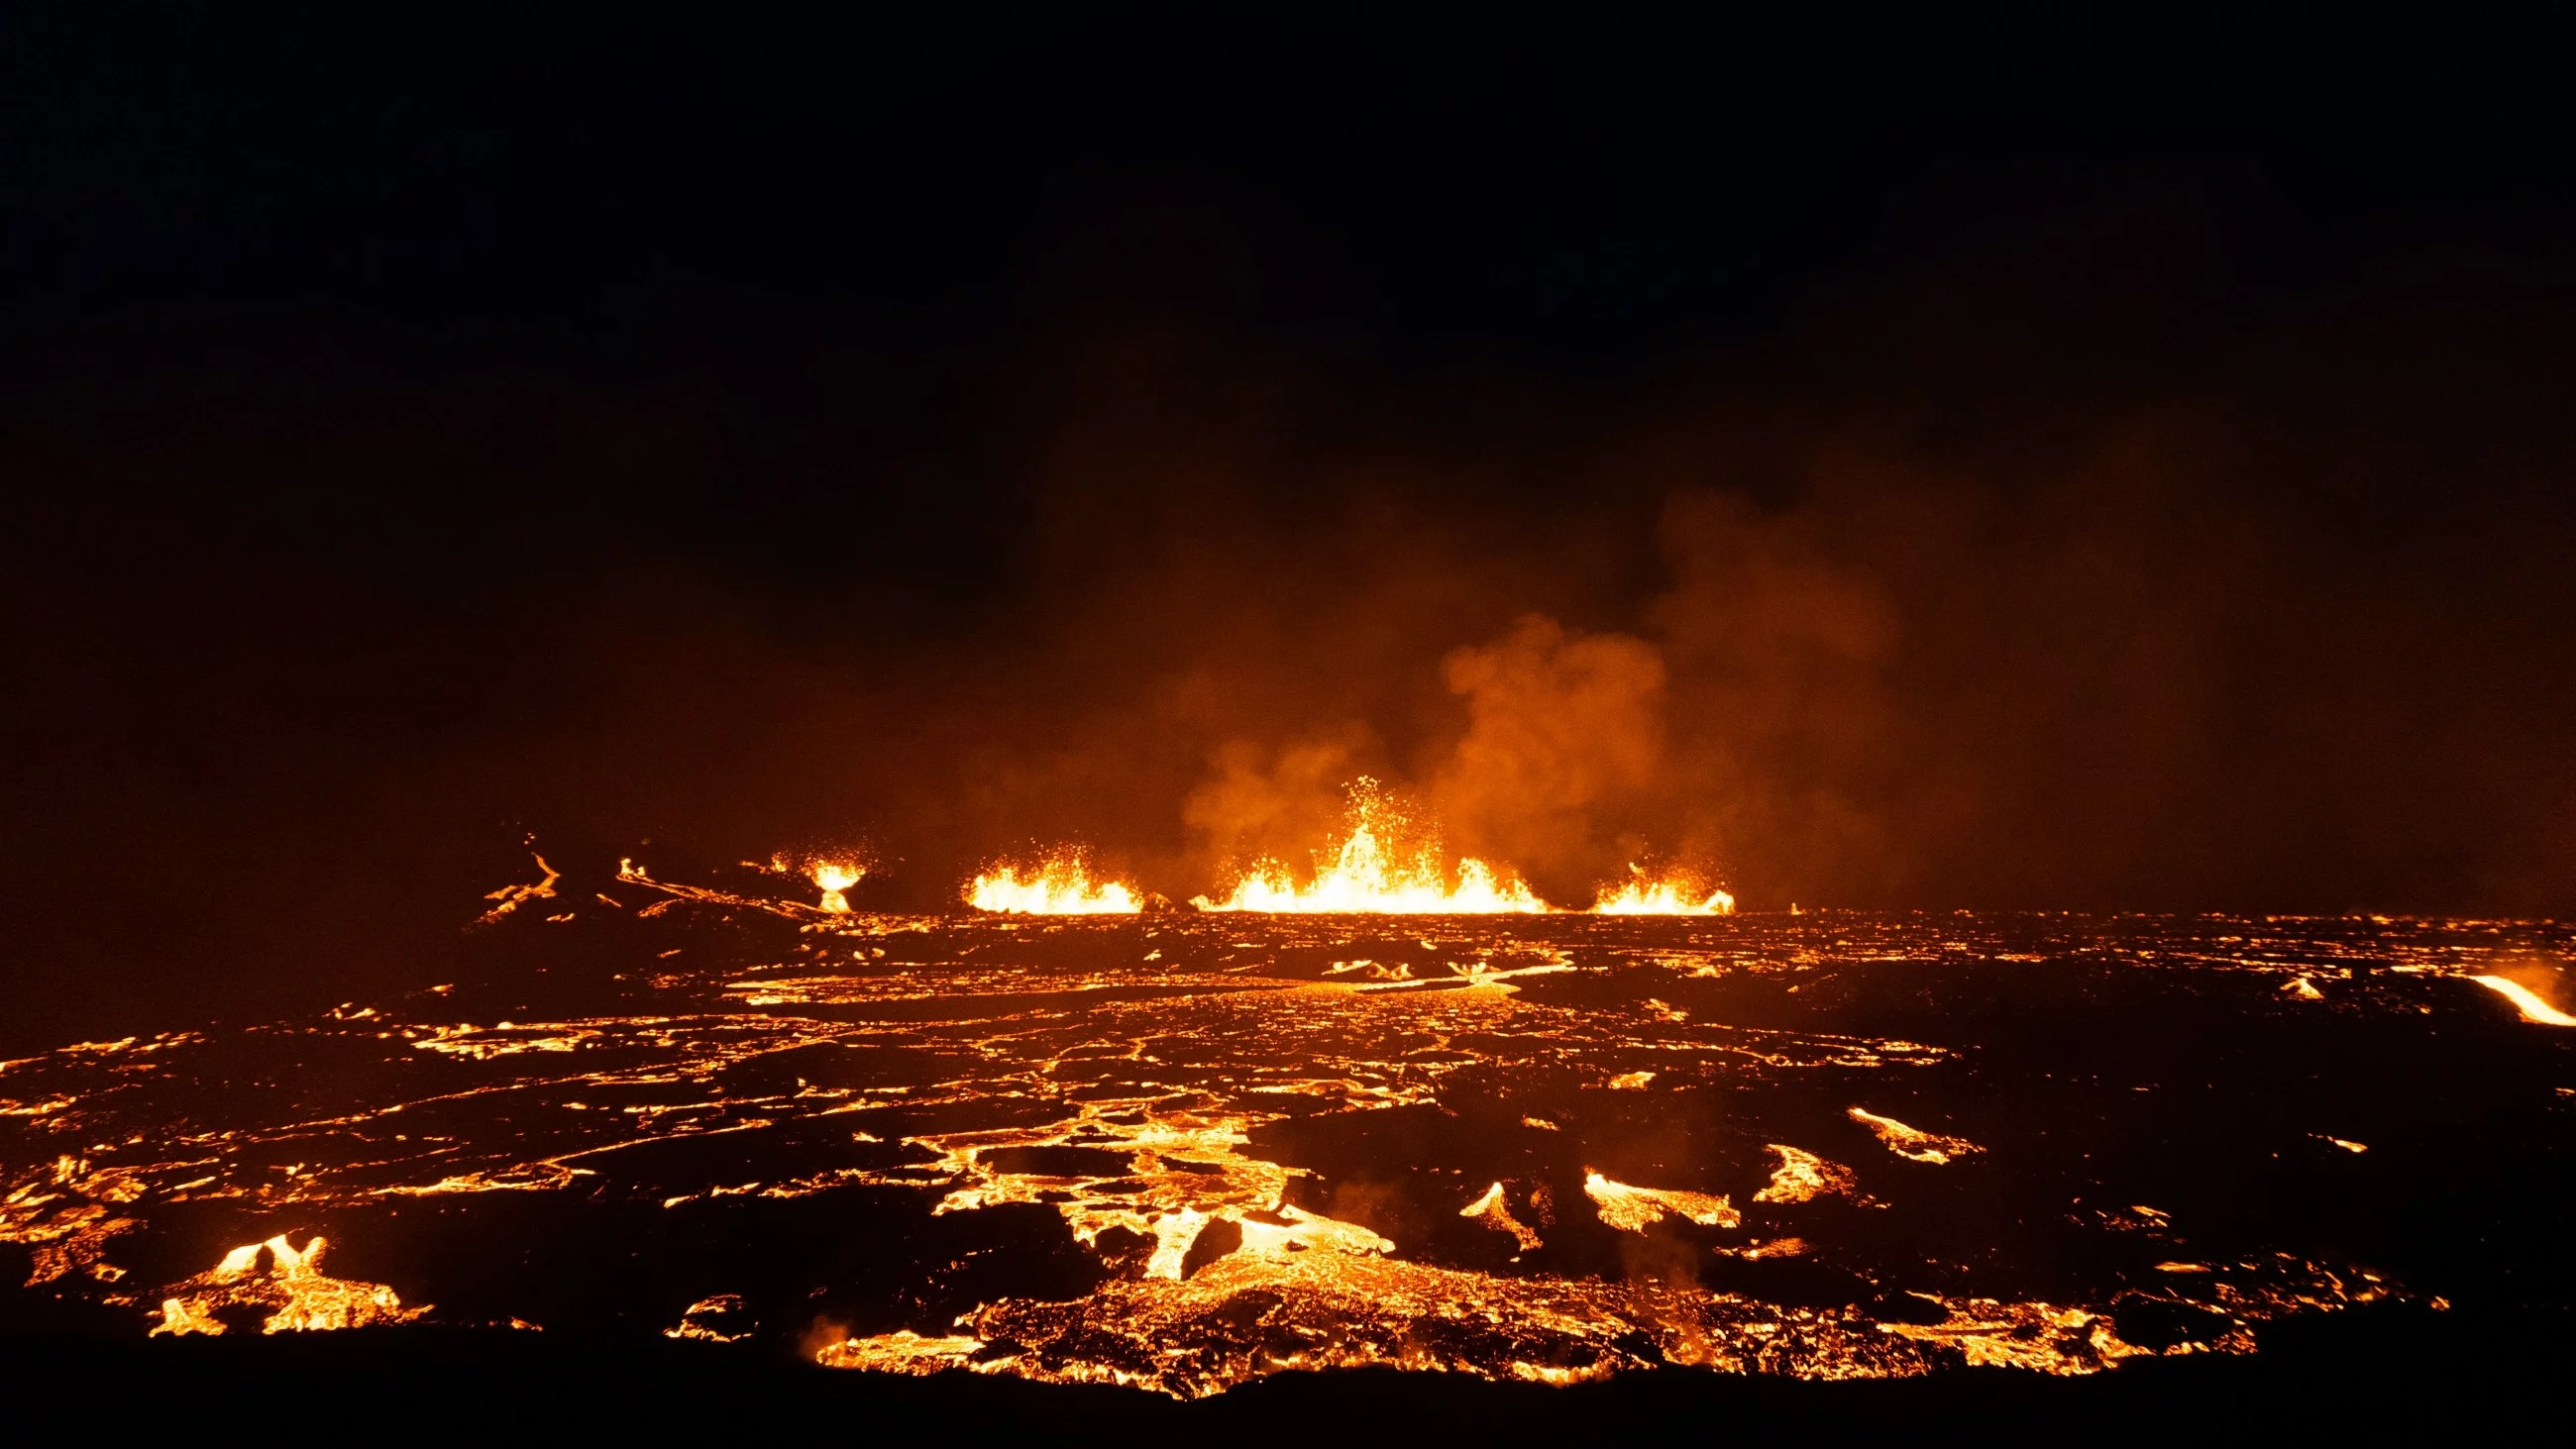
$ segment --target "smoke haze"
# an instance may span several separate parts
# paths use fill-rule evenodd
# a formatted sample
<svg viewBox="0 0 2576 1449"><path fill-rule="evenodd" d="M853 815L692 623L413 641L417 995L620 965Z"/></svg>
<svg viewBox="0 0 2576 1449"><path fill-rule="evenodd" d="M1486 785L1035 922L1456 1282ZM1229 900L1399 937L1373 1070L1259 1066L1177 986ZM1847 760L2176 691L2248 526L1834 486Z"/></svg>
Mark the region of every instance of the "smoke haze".
<svg viewBox="0 0 2576 1449"><path fill-rule="evenodd" d="M1561 905L1644 859L1710 869L1747 906L2564 913L2576 909L2576 653L2564 211L2472 215L2440 194L2385 200L2378 156L2324 203L2219 166L1945 179L1932 158L1892 180L1814 139L1843 169L1729 153L1705 176L1611 136L1479 181L1427 130L1348 182L1285 120L1211 164L1081 178L1048 213L1037 181L960 159L882 182L980 246L943 251L879 213L638 225L568 219L549 188L627 175L535 159L501 213L554 227L555 250L464 265L369 251L401 286L330 270L351 233L408 239L409 212L358 223L302 192L220 278L140 263L12 332L6 359L6 904L22 1033L122 1032L149 1016L436 979L442 940L538 848L717 863L836 841L872 855L862 907L943 909L980 862L1072 840L1151 890L1186 899L1255 856L1304 865L1365 773L1436 814L1453 849L1509 862ZM700 248L694 273L668 257L593 285L591 259L635 234ZM811 197L797 157L759 150L770 196ZM1033 132L993 152L1015 164L1057 142Z"/></svg>
<svg viewBox="0 0 2576 1449"><path fill-rule="evenodd" d="M2427 502L2419 534L2340 534L2340 501L2260 486L2288 443L2211 410L2166 406L2081 431L2040 459L1828 416L1792 436L1725 396L1591 429L1588 450L1557 444L1571 504L1417 439L1270 452L1298 423L1215 424L1131 391L1115 412L1072 419L1025 491L1031 523L994 543L1013 564L989 593L946 603L908 580L767 581L621 541L561 573L495 565L523 524L492 510L459 593L375 569L364 530L317 554L312 537L86 476L46 488L76 513L20 533L13 588L12 882L39 889L55 952L121 952L159 910L245 942L320 931L354 963L386 950L382 922L440 925L491 841L552 840L727 860L813 840L864 841L880 858L875 904L936 909L991 855L1073 840L1176 899L1258 855L1303 863L1337 821L1347 781L1371 773L1428 804L1455 849L1510 862L1563 905L1642 857L1709 864L1748 905L2564 911L2576 860L2561 512L2544 493ZM812 524L864 546L871 523L822 506ZM2339 443L2323 469L2388 467ZM151 886L140 912L101 903Z"/></svg>

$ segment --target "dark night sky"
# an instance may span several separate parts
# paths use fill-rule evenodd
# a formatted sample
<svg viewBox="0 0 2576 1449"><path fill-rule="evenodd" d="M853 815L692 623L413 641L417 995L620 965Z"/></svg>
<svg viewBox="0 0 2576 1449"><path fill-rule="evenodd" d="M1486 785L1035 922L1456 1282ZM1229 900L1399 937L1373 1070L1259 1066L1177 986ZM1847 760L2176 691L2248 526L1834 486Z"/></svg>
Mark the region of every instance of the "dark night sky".
<svg viewBox="0 0 2576 1449"><path fill-rule="evenodd" d="M1280 847L1363 767L1415 789L1562 899L1640 848L1717 864L1751 904L2562 912L2576 908L2570 545L2571 127L2542 37L2304 19L1987 27L1861 19L1603 24L1563 10L1393 28L1179 15L819 29L710 11L688 24L354 13L248 26L219 8L16 7L0 21L0 451L8 514L3 885L18 1043L435 977L461 905L500 879L521 830L568 851L656 842L713 861L806 841L865 845L883 905L936 906L966 864L1029 842L1077 839L1175 895L1241 850ZM1499 767L1481 747L1575 721ZM1522 683L1479 694L1462 658Z"/></svg>

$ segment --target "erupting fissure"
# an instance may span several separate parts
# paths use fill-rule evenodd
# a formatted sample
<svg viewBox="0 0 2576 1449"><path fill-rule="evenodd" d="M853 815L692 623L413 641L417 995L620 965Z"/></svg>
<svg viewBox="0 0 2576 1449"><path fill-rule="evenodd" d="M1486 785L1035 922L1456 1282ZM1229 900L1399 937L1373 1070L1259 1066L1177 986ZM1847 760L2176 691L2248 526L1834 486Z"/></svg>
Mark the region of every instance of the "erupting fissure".
<svg viewBox="0 0 2576 1449"><path fill-rule="evenodd" d="M1191 904L1206 911L1299 914L1535 915L1556 913L1509 864L1446 854L1437 823L1416 815L1372 778L1362 776L1350 784L1343 828L1315 853L1312 877L1302 882L1277 858L1260 858L1239 873L1223 897L1195 896ZM1033 858L995 860L961 888L964 903L979 911L1027 915L1134 915L1169 905L1129 882L1095 875L1089 846L1067 842ZM1716 916L1733 914L1736 899L1698 870L1671 867L1655 873L1631 863L1626 881L1601 884L1588 914L1631 916ZM821 894L814 908L829 916L854 913L847 893L867 877L871 868L860 859L779 852L764 867L781 875L804 875ZM528 898L552 897L557 876L538 857L545 881L497 889L480 925L499 920ZM620 861L619 880L643 881L658 890L696 896L705 889L652 880L630 859ZM772 902L748 901L762 909L794 911Z"/></svg>
<svg viewBox="0 0 2576 1449"><path fill-rule="evenodd" d="M1604 885L1591 909L1594 914L1678 916L1713 916L1733 913L1736 899L1726 891L1711 887L1685 873L1672 873L1659 880L1650 880L1640 866L1630 865L1631 879L1615 887Z"/></svg>
<svg viewBox="0 0 2576 1449"><path fill-rule="evenodd" d="M823 893L819 903L820 909L829 914L847 914L851 909L843 892L859 883L866 873L864 867L829 863L817 863L812 867L811 880Z"/></svg>
<svg viewBox="0 0 2576 1449"><path fill-rule="evenodd" d="M1066 915L1136 914L1143 908L1137 892L1119 881L1093 881L1088 865L1077 851L1059 851L1033 866L1001 863L978 875L966 891L967 902L978 910L1021 914Z"/></svg>
<svg viewBox="0 0 2576 1449"><path fill-rule="evenodd" d="M1277 913L1538 914L1549 910L1524 882L1475 858L1459 858L1454 885L1443 865L1438 832L1413 821L1371 778L1362 777L1352 785L1344 835L1336 845L1317 855L1314 879L1301 886L1277 860L1262 860L1244 872L1224 899L1199 896L1194 902L1204 910Z"/></svg>

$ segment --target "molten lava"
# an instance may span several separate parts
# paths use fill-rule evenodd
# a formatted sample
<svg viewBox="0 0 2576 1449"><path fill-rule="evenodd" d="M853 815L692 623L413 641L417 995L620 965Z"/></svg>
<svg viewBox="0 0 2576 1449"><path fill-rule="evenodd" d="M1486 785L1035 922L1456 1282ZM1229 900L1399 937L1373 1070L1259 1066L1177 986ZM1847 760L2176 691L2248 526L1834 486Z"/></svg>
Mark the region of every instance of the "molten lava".
<svg viewBox="0 0 2576 1449"><path fill-rule="evenodd" d="M1908 1159L1933 1165L1945 1165L1957 1158L1983 1151L1979 1145L1962 1138L1925 1131L1855 1105L1847 1109L1847 1118L1870 1129L1891 1152Z"/></svg>
<svg viewBox="0 0 2576 1449"><path fill-rule="evenodd" d="M160 1323L148 1331L153 1335L220 1335L228 1331L217 1309L234 1308L263 1312L262 1333L327 1331L411 1321L429 1311L426 1307L406 1308L394 1290L382 1284L340 1279L322 1273L318 1266L326 1240L314 1235L300 1251L282 1234L262 1242L233 1248L213 1269L175 1285L162 1302ZM265 1272L259 1267L263 1254L269 1263Z"/></svg>
<svg viewBox="0 0 2576 1449"><path fill-rule="evenodd" d="M570 858L547 903L466 933L456 982L253 1029L79 1042L0 1064L0 1239L21 1293L133 1335L241 1337L400 1325L545 1331L606 1355L649 1336L704 1352L907 1373L966 1372L1207 1396L1280 1372L1372 1368L1558 1383L1684 1368L1828 1380L1927 1375L1966 1365L2091 1375L2143 1354L2250 1354L2266 1325L2410 1296L2373 1268L2266 1246L2320 1235L2303 1195L2200 1193L2213 1217L2069 1189L2069 1177L2192 1184L2193 1166L2290 1157L2272 1098L2282 989L2333 958L2376 967L2336 980L2314 1029L2370 1033L2312 1058L2328 1109L2300 1144L2310 1156L2381 1165L2374 1183L2409 1212L2459 1191L2444 1153L2504 1151L2560 1092L2511 1047L2532 1029L2450 978L2503 972L2564 1003L2539 966L2569 953L2560 923L1946 915L1631 919L1511 913L1405 926L1357 917L1164 914L1119 929L1031 929L1025 915L820 913L802 890L819 861L801 854L743 893ZM1994 1021L2014 1014L2079 1040L2091 1021L2136 1019L2113 1072L2066 1069L2066 1055L1985 1050ZM1039 897L1099 901L1117 883L1042 865L1009 873ZM2546 1195L2514 1192L2517 1229L2548 1232ZM2117 1009L2051 1022L2070 997ZM540 1005L526 962L554 965Z"/></svg>
<svg viewBox="0 0 2576 1449"><path fill-rule="evenodd" d="M1395 914L1544 914L1548 908L1525 883L1474 858L1460 858L1452 885L1435 832L1417 826L1364 776L1351 789L1345 832L1337 845L1317 854L1314 879L1302 886L1276 861L1261 861L1242 875L1222 901L1200 896L1194 902L1204 910L1310 914L1373 912Z"/></svg>
<svg viewBox="0 0 2576 1449"><path fill-rule="evenodd" d="M811 870L810 876L814 884L823 892L819 909L830 914L847 914L851 909L843 892L859 883L866 873L864 867L831 863L816 863Z"/></svg>
<svg viewBox="0 0 2576 1449"><path fill-rule="evenodd" d="M1642 1232L1669 1214L1677 1214L1705 1227L1740 1227L1741 1215L1726 1196L1678 1190L1641 1188L1614 1181L1587 1167L1583 1192L1596 1204L1597 1215L1604 1224L1623 1232Z"/></svg>
<svg viewBox="0 0 2576 1449"><path fill-rule="evenodd" d="M555 898L555 886L562 876L542 856L532 854L532 858L543 875L543 880L532 883L506 885L487 894L484 898L497 903L477 918L476 925L495 925L515 910L533 900Z"/></svg>
<svg viewBox="0 0 2576 1449"><path fill-rule="evenodd" d="M1640 868L1631 865L1631 878L1614 890L1605 884L1591 909L1593 913L1615 915L1708 916L1731 914L1735 906L1734 896L1721 889L1705 888L1703 883L1678 873L1650 882Z"/></svg>
<svg viewBox="0 0 2576 1449"><path fill-rule="evenodd" d="M1859 1192L1856 1174L1849 1168L1793 1146L1771 1143L1768 1149L1780 1159L1767 1185L1752 1196L1756 1203L1799 1204L1830 1196L1843 1197L1860 1206L1877 1207L1885 1206Z"/></svg>
<svg viewBox="0 0 2576 1449"><path fill-rule="evenodd" d="M1536 1231L1513 1216L1509 1209L1504 1183L1498 1180L1484 1194L1459 1211L1459 1216L1481 1221L1498 1232L1508 1233L1523 1252L1543 1247L1543 1240Z"/></svg>
<svg viewBox="0 0 2576 1449"><path fill-rule="evenodd" d="M1138 895L1125 884L1114 881L1094 881L1085 862L1074 852L1061 852L1030 868L1006 863L979 874L967 890L966 901L978 910L1021 914L1062 915L1134 914L1142 910Z"/></svg>
<svg viewBox="0 0 2576 1449"><path fill-rule="evenodd" d="M2557 1026L2576 1026L2576 1017L2559 1010L2529 988L2506 977L2495 975L2477 975L2469 979L2505 997L2514 1004L2524 1020L2537 1024Z"/></svg>

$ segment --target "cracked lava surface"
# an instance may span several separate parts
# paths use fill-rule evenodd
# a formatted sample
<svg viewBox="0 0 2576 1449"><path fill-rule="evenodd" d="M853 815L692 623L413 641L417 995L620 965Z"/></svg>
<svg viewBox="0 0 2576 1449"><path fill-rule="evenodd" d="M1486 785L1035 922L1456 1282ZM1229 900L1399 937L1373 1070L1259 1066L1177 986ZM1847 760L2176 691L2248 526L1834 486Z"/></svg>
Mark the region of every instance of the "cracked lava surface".
<svg viewBox="0 0 2576 1449"><path fill-rule="evenodd" d="M1281 1369L1381 1365L1563 1383L1658 1365L1824 1377L1913 1375L1966 1364L2088 1374L2137 1355L2251 1351L2264 1322L2449 1291L2413 1205L2472 1177L2567 1153L2573 1036L2533 1012L2555 981L2518 970L2519 997L2480 980L2563 955L2570 929L2546 923L2027 915L1351 916L897 917L821 909L793 883L748 869L694 885L549 865L466 935L467 980L298 1020L78 1044L0 1066L0 1233L14 1290L140 1334L287 1332L420 1322L604 1336L658 1334L898 1373L958 1369L1204 1395Z"/></svg>

